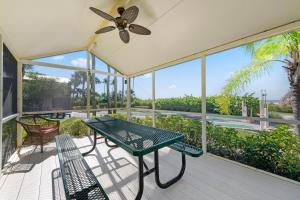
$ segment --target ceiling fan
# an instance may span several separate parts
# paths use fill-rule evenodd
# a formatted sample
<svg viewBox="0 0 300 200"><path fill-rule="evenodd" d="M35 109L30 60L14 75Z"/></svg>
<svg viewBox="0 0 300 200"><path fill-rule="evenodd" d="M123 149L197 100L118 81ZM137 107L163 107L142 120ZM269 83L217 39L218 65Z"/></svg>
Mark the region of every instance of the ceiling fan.
<svg viewBox="0 0 300 200"><path fill-rule="evenodd" d="M137 17L139 12L139 11L138 7L134 6L130 6L132 7L125 9L123 7L119 7L117 10L120 16L115 18L112 16L96 8L92 7L90 7L90 11L91 10L98 15L110 21L115 23L115 26L108 26L100 29L95 32L96 34L100 34L108 32L113 30L117 27L119 31L119 35L121 39L124 43L128 43L130 39L129 33L128 30L133 33L143 35L150 35L151 31L144 27L136 24L132 24Z"/></svg>

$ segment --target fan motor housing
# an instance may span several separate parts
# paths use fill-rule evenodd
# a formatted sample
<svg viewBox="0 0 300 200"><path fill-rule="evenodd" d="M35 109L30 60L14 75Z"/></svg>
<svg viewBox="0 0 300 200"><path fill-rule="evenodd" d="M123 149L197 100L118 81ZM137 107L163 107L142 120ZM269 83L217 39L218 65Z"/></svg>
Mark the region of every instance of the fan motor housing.
<svg viewBox="0 0 300 200"><path fill-rule="evenodd" d="M122 19L121 17L117 17L115 21L115 23L118 29L121 30L125 29L127 27L127 23L128 24L126 19Z"/></svg>

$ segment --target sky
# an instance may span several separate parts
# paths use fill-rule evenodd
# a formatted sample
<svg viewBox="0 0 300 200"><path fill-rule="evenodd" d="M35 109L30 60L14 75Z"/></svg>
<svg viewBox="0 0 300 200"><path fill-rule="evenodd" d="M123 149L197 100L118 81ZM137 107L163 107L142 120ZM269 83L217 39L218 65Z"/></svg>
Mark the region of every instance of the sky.
<svg viewBox="0 0 300 200"><path fill-rule="evenodd" d="M157 71L156 74L156 98L178 97L186 95L201 96L201 59L191 61L181 64ZM242 47L239 47L212 55L208 56L206 61L207 67L207 96L218 95L222 89L226 84L227 80L238 70L250 63L251 58ZM286 94L289 89L289 85L286 72L279 64L273 64L269 71L264 75L254 80L239 93L241 95L247 93L255 93L253 96L260 97L262 89L266 90L268 100L280 100L281 97ZM148 74L135 79L135 89L137 97L144 98L151 98L151 74Z"/></svg>
<svg viewBox="0 0 300 200"><path fill-rule="evenodd" d="M186 95L201 96L201 60L198 59L181 64L156 71L156 98L178 97ZM226 84L226 81L238 70L250 63L251 58L242 47L232 49L218 53L207 57L207 96L215 95L219 94L222 89ZM267 100L278 100L288 92L289 88L286 71L280 65L275 63L267 73L260 77L254 80L238 94L242 95L246 93L255 93L254 95L259 97L262 89L267 90ZM86 52L82 51L68 54L45 58L39 59L38 61L60 64L64 65L79 66L83 67L86 66ZM133 88L137 97L144 99L151 98L152 89L151 74L147 74L134 78ZM63 70L45 67L35 66L34 70L44 74L59 77L70 78L74 70ZM96 68L100 70L107 71L106 65L98 59L96 61ZM96 91L103 92L104 90L103 84L96 86ZM106 77L102 75L96 75L101 81ZM120 77L118 81L119 89L121 89L120 84L121 82Z"/></svg>

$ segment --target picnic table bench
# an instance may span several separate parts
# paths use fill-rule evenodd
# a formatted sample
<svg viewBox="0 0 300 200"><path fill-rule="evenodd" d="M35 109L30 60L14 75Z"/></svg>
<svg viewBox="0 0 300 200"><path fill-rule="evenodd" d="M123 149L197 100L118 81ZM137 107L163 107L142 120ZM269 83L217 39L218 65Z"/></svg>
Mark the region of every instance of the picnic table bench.
<svg viewBox="0 0 300 200"><path fill-rule="evenodd" d="M107 200L109 199L102 187L95 176L83 157L75 144L70 136L63 134L64 135L59 135L55 137L61 173L66 196L66 199L71 200L69 199L84 200Z"/></svg>

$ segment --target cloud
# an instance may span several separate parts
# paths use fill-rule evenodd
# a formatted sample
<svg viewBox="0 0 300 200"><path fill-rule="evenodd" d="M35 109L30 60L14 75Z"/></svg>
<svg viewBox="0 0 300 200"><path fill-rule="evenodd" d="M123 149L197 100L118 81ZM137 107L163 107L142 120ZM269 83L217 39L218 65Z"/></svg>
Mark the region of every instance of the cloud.
<svg viewBox="0 0 300 200"><path fill-rule="evenodd" d="M58 55L60 56L55 56L51 59L56 60L63 60L64 58L64 56L62 55Z"/></svg>
<svg viewBox="0 0 300 200"><path fill-rule="evenodd" d="M169 89L176 89L177 88L175 84L173 84L169 86Z"/></svg>
<svg viewBox="0 0 300 200"><path fill-rule="evenodd" d="M152 76L152 74L150 73L146 73L148 74L144 74L143 77L145 79L151 78Z"/></svg>
<svg viewBox="0 0 300 200"><path fill-rule="evenodd" d="M78 58L77 58L73 60L71 60L71 64L74 66L76 66L83 67L87 65L87 59L85 58L80 57Z"/></svg>

